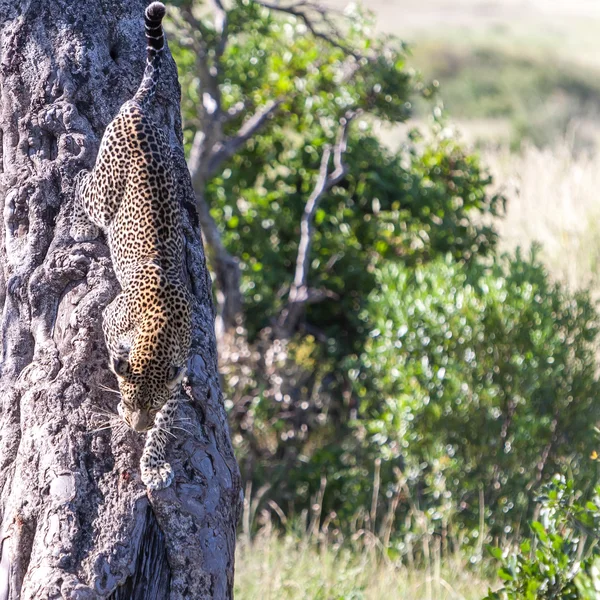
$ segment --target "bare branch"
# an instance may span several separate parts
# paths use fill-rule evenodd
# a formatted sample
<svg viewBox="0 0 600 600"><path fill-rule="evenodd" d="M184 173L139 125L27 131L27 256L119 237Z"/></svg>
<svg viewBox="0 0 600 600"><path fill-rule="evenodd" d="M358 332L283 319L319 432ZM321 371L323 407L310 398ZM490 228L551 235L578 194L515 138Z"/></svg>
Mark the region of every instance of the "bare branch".
<svg viewBox="0 0 600 600"><path fill-rule="evenodd" d="M278 337L289 337L296 326L301 316L306 304L320 301L332 296L308 288L307 282L310 263L310 254L314 232L313 220L322 196L345 177L347 168L343 161L343 156L347 148L347 139L349 126L357 113L349 112L341 119L337 139L333 149L328 144L324 148L318 177L314 188L305 206L301 221L301 231L294 278L290 291L287 304L280 314L275 330ZM329 173L329 165L333 154L334 172Z"/></svg>
<svg viewBox="0 0 600 600"><path fill-rule="evenodd" d="M220 329L227 330L235 327L241 319L242 307L240 285L240 272L238 260L229 254L222 241L221 236L205 198L205 188L208 177L207 165L210 161L214 147L220 144L223 137L223 124L220 89L218 83L219 59L226 48L228 19L221 0L212 0L215 13L215 29L218 35L215 59L211 62L206 42L207 30L194 16L189 8L182 9L182 17L190 34L196 59L196 68L201 82L202 102L197 105L197 115L200 126L195 135L188 163L194 191L198 216L221 296L219 300Z"/></svg>
<svg viewBox="0 0 600 600"><path fill-rule="evenodd" d="M319 175L314 189L305 206L301 222L301 235L297 257L294 281L289 296L291 302L301 301L306 302L307 298L306 282L307 276L309 257L309 253L313 235L312 224L314 216L320 200L327 188L328 178L328 170L331 153L331 147L326 145L323 152Z"/></svg>
<svg viewBox="0 0 600 600"><path fill-rule="evenodd" d="M283 99L278 99L257 110L255 114L244 122L236 135L224 140L214 147L208 160L206 171L209 176L214 173L223 162L232 156L253 136L262 128L283 102Z"/></svg>
<svg viewBox="0 0 600 600"><path fill-rule="evenodd" d="M217 46L215 50L216 56L217 62L222 56L226 47L228 38L228 14L223 5L221 0L212 0L215 12L215 28L219 36Z"/></svg>
<svg viewBox="0 0 600 600"><path fill-rule="evenodd" d="M204 132L198 129L194 138L188 164L195 196L197 212L212 268L215 274L220 297L217 298L219 306L218 334L236 328L242 321L242 300L240 286L240 269L238 259L230 254L225 247L215 221L211 215L210 210L205 198L205 187L206 179L204 171L201 169L204 144Z"/></svg>
<svg viewBox="0 0 600 600"><path fill-rule="evenodd" d="M282 5L278 3L273 3L266 0L253 0L258 4L271 10L286 13L296 17L302 20L309 31L316 37L341 50L346 54L353 57L358 61L367 58L341 42L342 37L330 20L327 14L333 10L324 6L305 0L297 2L293 5ZM326 23L331 32L330 34L317 28L316 24L309 14L309 11L313 11L319 14L322 20Z"/></svg>
<svg viewBox="0 0 600 600"><path fill-rule="evenodd" d="M343 163L343 156L347 149L347 140L349 124L361 111L349 111L341 120L341 126L338 132L338 137L334 149L334 163L335 169L328 177L328 189L335 185L345 176L347 167Z"/></svg>
<svg viewBox="0 0 600 600"><path fill-rule="evenodd" d="M196 68L200 80L202 101L198 103L196 108L200 129L197 133L194 140L194 149L188 165L193 176L195 190L202 188L207 177L206 172L206 165L210 158L212 149L221 142L223 135L222 127L224 119L222 113L220 88L218 82L218 59L211 62L206 41L206 29L195 17L189 7L183 7L181 11L181 15L192 40L192 44L196 60ZM220 0L213 0L216 12L215 21L215 27L219 33L219 47L224 50L227 38L227 14Z"/></svg>
<svg viewBox="0 0 600 600"><path fill-rule="evenodd" d="M218 329L217 334L219 335L240 325L242 321L242 297L240 287L241 272L238 259L230 254L225 247L215 221L210 214L210 210L202 192L195 190L197 210L203 236L206 242L212 268L215 274L218 291L222 297L217 298L220 310L217 323Z"/></svg>

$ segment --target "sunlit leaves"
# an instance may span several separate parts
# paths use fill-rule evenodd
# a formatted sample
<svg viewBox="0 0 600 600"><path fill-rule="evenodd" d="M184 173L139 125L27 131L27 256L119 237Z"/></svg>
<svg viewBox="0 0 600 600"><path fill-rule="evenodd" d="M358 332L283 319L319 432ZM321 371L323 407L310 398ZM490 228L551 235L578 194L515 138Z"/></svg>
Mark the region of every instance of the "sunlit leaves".
<svg viewBox="0 0 600 600"><path fill-rule="evenodd" d="M600 551L597 543L600 520L599 500L600 488L596 488L592 500L584 503L581 491L576 490L573 481L556 475L550 483L544 486L538 498L540 520L530 522L533 540L524 540L515 550L503 552L498 548L490 548L491 555L502 563L498 573L504 584L500 590L488 594L485 600L549 600L555 598L577 600L595 600L600 592Z"/></svg>
<svg viewBox="0 0 600 600"><path fill-rule="evenodd" d="M490 267L460 265L447 258L415 269L389 263L377 271L377 283L361 316L373 326L363 352L356 358L352 369L355 390L361 399L358 427L365 432L367 441L389 460L403 460L405 472L416 488L431 487L442 474L445 491L454 498L464 521L475 523L479 510L479 486L483 486L488 526L499 533L514 526L531 508L529 490L534 489L551 473L567 467L579 478L596 469L588 459L594 435L595 404L600 390L596 377L595 352L599 318L588 298L582 294L571 295L549 281L546 273L536 261L519 257L502 260Z"/></svg>

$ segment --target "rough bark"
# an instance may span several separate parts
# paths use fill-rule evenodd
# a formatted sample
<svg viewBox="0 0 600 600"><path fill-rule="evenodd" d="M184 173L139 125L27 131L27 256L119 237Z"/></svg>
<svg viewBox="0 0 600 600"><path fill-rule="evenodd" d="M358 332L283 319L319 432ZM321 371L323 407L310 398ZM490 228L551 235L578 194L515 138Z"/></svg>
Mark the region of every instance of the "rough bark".
<svg viewBox="0 0 600 600"><path fill-rule="evenodd" d="M99 315L118 291L105 241L76 244L68 235L73 198L73 177L81 167L92 167L102 133L123 102L134 94L144 69L143 0L0 0L0 199L3 204L0 249L1 362L0 367L0 600L40 598L193 599L232 597L235 529L240 503L240 480L230 441L218 380L211 287L194 207L194 195L183 155L176 67L170 58L164 61L154 117L168 129L176 159L186 234L186 269L195 299L193 346L190 373L179 414L182 419L168 456L177 476L172 487L148 496L138 474L143 437L125 429L93 431L103 419L96 414L115 410L117 397L102 387L117 388L108 368Z"/></svg>

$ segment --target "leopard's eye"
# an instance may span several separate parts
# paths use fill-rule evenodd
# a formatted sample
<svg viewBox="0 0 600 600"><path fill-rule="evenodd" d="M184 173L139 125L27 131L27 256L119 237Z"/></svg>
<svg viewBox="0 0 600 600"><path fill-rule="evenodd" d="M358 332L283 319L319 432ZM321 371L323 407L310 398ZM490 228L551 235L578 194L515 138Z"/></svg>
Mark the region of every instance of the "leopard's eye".
<svg viewBox="0 0 600 600"><path fill-rule="evenodd" d="M124 358L118 357L114 357L111 362L112 369L115 374L120 377L124 377L128 375L131 371L131 366L128 360Z"/></svg>
<svg viewBox="0 0 600 600"><path fill-rule="evenodd" d="M168 375L166 384L169 389L173 389L179 384L183 377L185 370L183 366L177 367L179 366L171 366Z"/></svg>

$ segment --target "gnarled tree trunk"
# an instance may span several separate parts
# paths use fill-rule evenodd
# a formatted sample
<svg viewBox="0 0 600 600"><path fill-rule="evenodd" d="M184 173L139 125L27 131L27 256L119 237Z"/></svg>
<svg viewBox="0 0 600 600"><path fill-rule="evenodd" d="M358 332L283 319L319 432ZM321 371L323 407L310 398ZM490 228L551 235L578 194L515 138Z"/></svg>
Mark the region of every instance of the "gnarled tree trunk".
<svg viewBox="0 0 600 600"><path fill-rule="evenodd" d="M232 450L217 377L211 287L193 204L193 191L183 155L176 70L172 59L165 59L153 116L169 131L180 188L186 240L185 267L195 299L193 344L189 380L183 387L180 426L170 446L169 459L175 470L175 483L168 489L148 495L140 479L138 465L144 438L124 428L93 431L104 418L96 415L115 410L118 397L102 388L117 386L107 367L107 355L101 331L101 312L119 290L104 240L76 244L68 235L73 198L73 176L82 167L92 168L104 128L136 90L145 67L144 0L0 0L0 198L3 208L0 248L1 363L0 377L0 600L69 598L170 599L230 598L232 594L235 529L240 503L240 479Z"/></svg>

